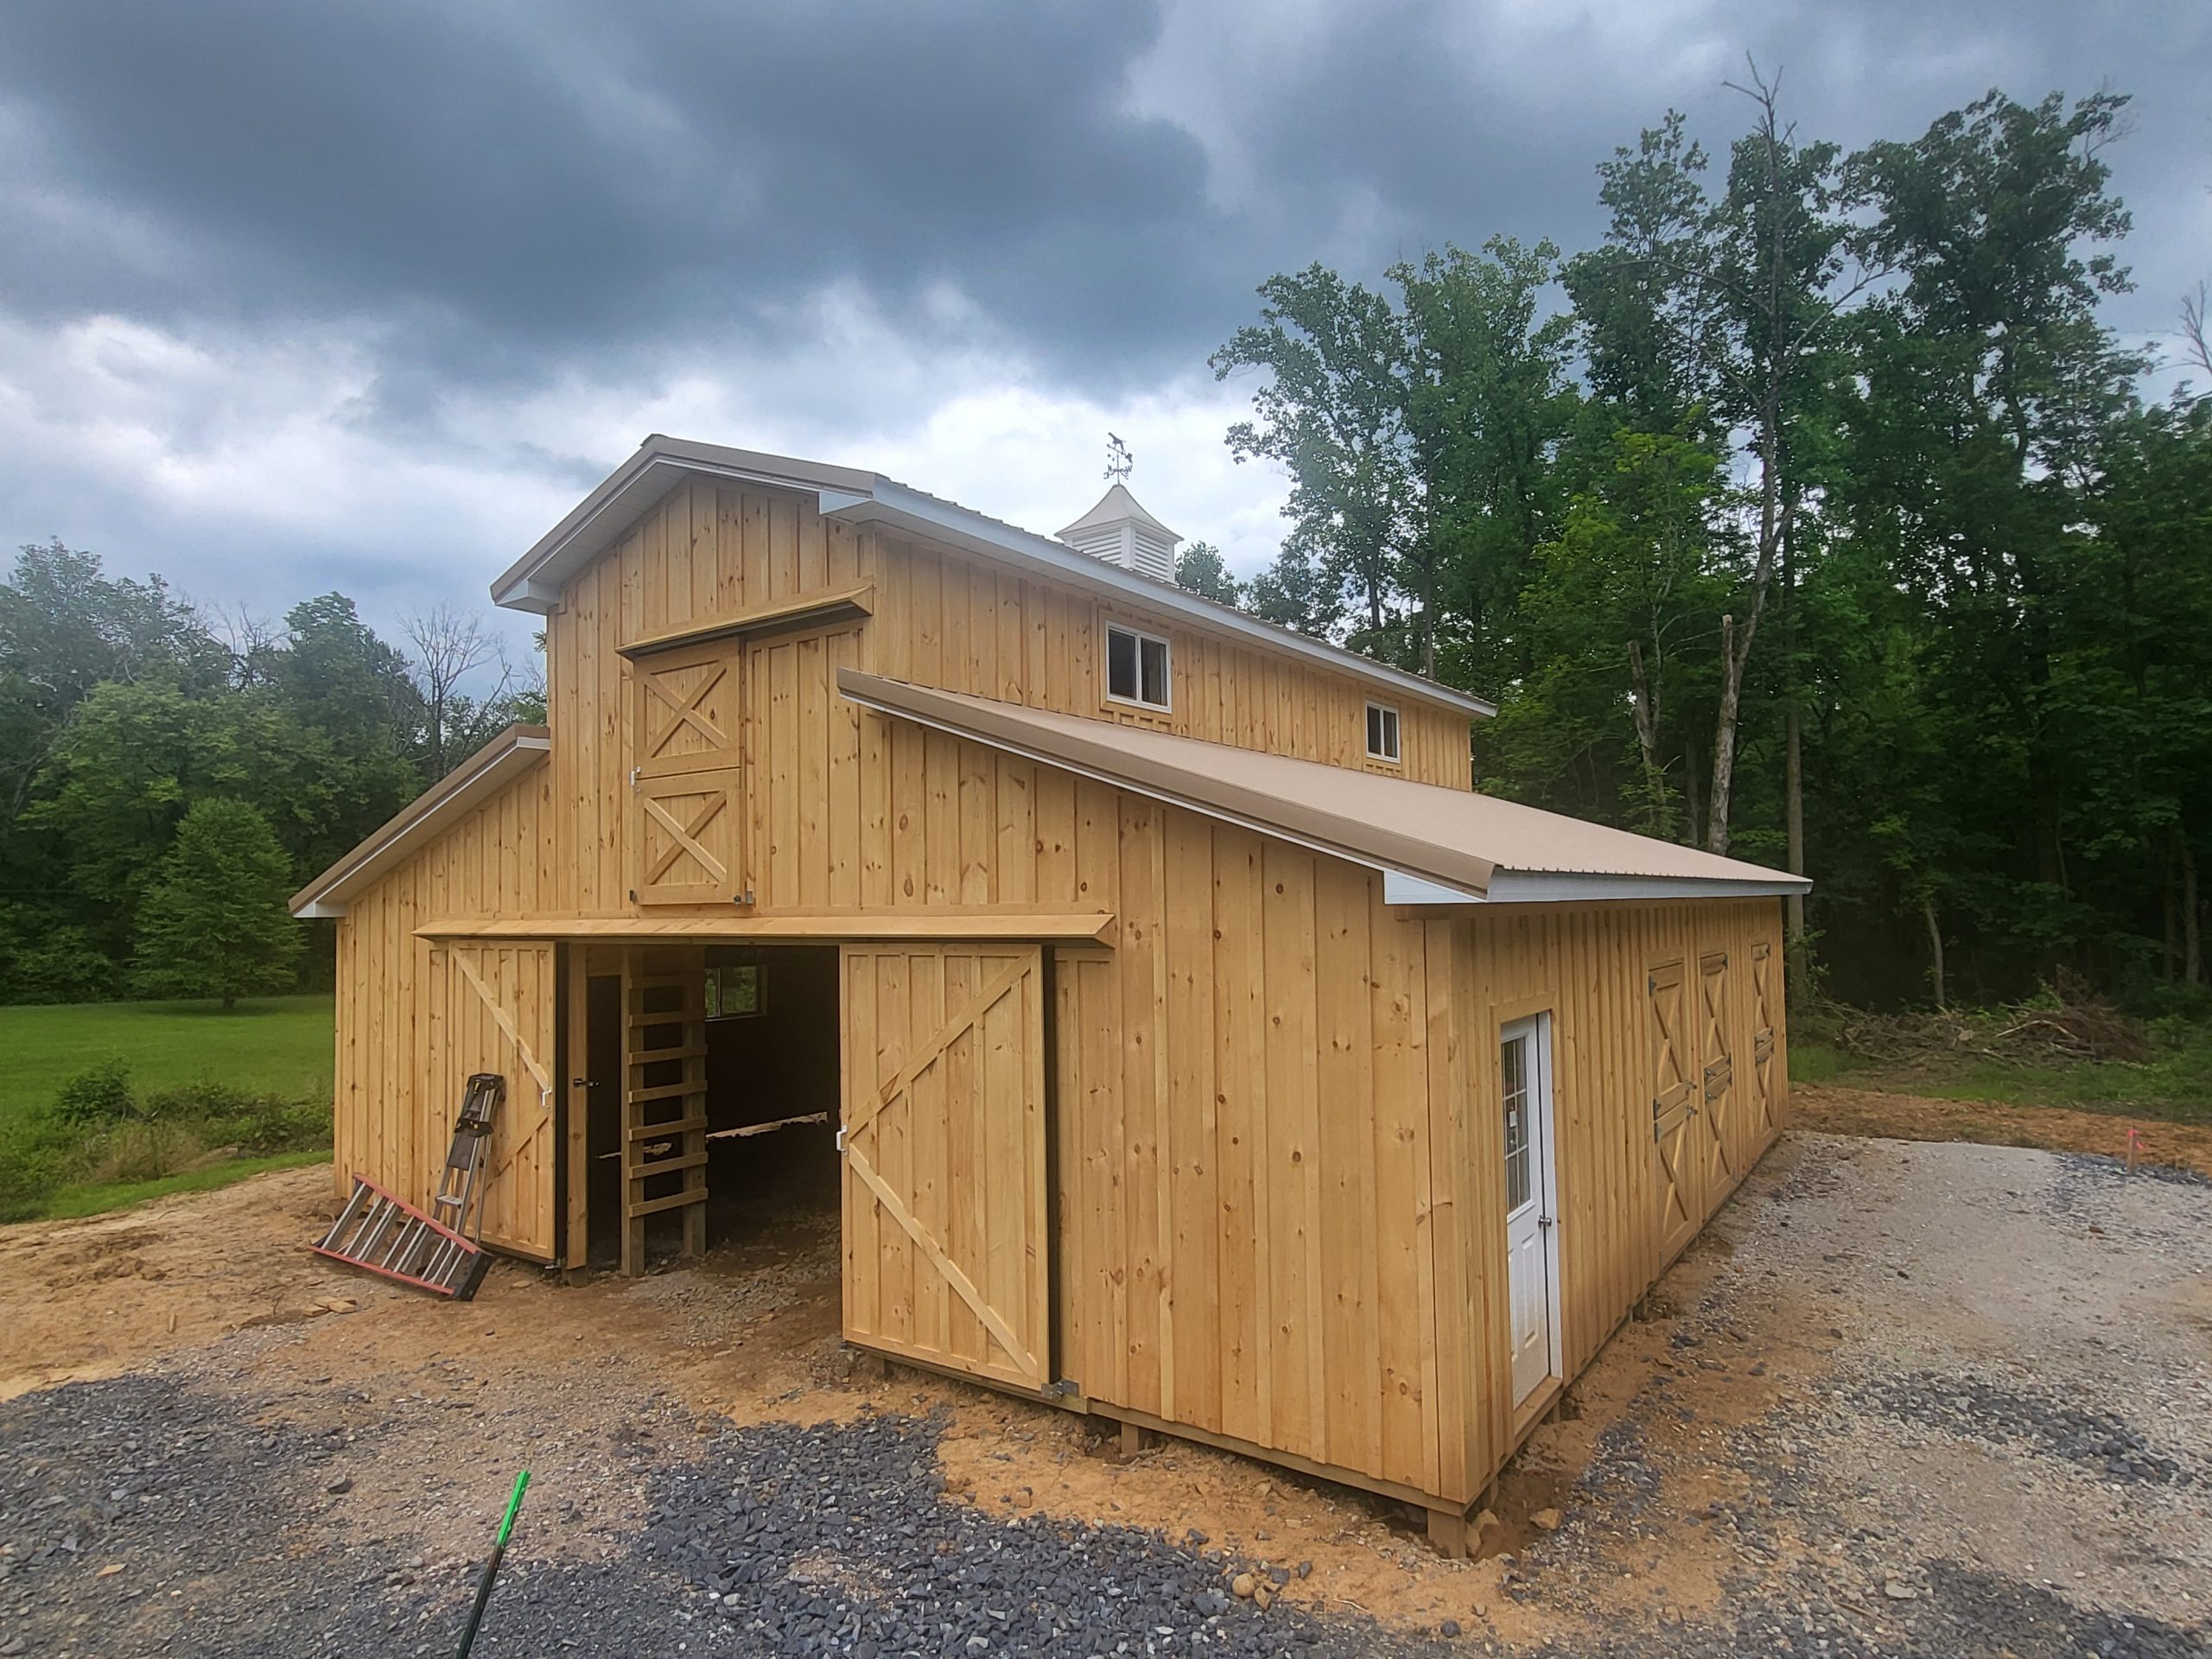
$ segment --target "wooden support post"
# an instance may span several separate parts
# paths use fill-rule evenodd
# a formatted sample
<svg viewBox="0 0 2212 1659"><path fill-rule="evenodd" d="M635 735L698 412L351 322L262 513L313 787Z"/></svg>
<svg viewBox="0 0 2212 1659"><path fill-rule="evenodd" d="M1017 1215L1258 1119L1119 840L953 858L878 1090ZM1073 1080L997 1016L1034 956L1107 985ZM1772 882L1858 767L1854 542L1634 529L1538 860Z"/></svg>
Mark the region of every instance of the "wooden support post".
<svg viewBox="0 0 2212 1659"><path fill-rule="evenodd" d="M1470 1532L1466 1513L1463 1510L1430 1509L1427 1512L1427 1533L1432 1545L1440 1555L1451 1560L1467 1559Z"/></svg>
<svg viewBox="0 0 2212 1659"><path fill-rule="evenodd" d="M1121 1455L1124 1459L1133 1458L1157 1443L1157 1436L1133 1422L1122 1421L1120 1431Z"/></svg>

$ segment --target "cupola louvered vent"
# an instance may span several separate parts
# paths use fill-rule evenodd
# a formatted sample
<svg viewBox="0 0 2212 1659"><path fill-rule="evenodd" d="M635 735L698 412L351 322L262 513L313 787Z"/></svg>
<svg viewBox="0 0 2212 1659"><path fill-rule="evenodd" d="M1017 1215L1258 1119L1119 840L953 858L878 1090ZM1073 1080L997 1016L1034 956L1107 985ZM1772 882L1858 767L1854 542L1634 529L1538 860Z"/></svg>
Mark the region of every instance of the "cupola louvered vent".
<svg viewBox="0 0 2212 1659"><path fill-rule="evenodd" d="M1122 482L1116 481L1091 511L1058 533L1058 538L1081 552L1161 581L1173 582L1175 574L1175 550L1181 538L1146 512Z"/></svg>

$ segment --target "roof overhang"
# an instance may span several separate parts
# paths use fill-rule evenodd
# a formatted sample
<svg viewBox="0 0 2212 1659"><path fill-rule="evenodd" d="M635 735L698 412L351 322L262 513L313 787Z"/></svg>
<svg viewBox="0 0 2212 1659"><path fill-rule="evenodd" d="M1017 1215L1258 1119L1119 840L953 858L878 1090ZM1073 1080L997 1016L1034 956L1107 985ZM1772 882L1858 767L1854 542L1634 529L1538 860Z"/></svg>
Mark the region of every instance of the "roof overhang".
<svg viewBox="0 0 2212 1659"><path fill-rule="evenodd" d="M643 514L688 477L705 476L812 494L823 516L852 524L880 524L906 535L1004 563L1156 613L1166 611L1208 629L1306 658L1330 670L1353 676L1389 692L1450 709L1471 719L1496 714L1494 704L1087 555L1052 538L1014 526L869 472L654 435L492 585L492 598L501 607L543 613L556 609L566 584L613 546Z"/></svg>
<svg viewBox="0 0 2212 1659"><path fill-rule="evenodd" d="M1495 867L1475 854L1395 833L1386 827L1343 817L1311 799L1244 786L1209 770L1203 763L1210 745L1186 739L1192 752L1188 766L1132 755L1111 739L1121 728L1107 721L1070 721L1099 729L1096 739L1084 731L1043 730L1014 709L840 668L837 685L846 697L864 706L1318 851L1384 873L1410 876L1436 893L1461 903L1483 897Z"/></svg>
<svg viewBox="0 0 2212 1659"><path fill-rule="evenodd" d="M845 668L837 674L841 694L868 708L1365 867L1382 874L1384 902L1408 906L1561 904L1780 896L1808 891L1808 880L1461 791L1255 752L925 688ZM1497 830L1459 821L1467 811L1535 816L1538 838L1549 840L1551 823L1599 838L1623 867L1573 871L1514 868L1479 844ZM1531 844L1526 827L1503 846ZM1663 868L1647 867L1656 851Z"/></svg>
<svg viewBox="0 0 2212 1659"><path fill-rule="evenodd" d="M509 781L546 760L552 746L547 728L517 724L502 732L304 887L289 902L292 915L303 918L343 917L348 898L376 881L435 836L499 791Z"/></svg>

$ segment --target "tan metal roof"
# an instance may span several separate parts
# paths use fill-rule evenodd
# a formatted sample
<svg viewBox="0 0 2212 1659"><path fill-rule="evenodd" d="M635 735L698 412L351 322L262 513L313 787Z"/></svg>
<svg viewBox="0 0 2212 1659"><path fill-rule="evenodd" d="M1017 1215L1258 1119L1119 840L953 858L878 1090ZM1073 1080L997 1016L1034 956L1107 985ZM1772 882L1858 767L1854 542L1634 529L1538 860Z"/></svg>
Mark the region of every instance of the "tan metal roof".
<svg viewBox="0 0 2212 1659"><path fill-rule="evenodd" d="M1147 728L1056 713L927 689L843 668L837 677L843 695L867 705L1329 852L1402 878L1391 897L1405 903L1480 898L1498 903L1805 892L1810 882L1764 868L1481 794L1176 736Z"/></svg>
<svg viewBox="0 0 2212 1659"><path fill-rule="evenodd" d="M551 738L546 726L512 725L474 753L296 894L289 906L296 918L343 916L346 899L372 882L423 842L498 792L511 779L548 759Z"/></svg>

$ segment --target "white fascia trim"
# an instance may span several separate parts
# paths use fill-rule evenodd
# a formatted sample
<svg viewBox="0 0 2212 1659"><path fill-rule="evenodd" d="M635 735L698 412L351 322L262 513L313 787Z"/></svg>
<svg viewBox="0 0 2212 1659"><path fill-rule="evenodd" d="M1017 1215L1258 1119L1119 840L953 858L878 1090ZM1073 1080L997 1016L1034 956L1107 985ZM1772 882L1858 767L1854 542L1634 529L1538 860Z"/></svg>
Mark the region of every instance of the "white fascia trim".
<svg viewBox="0 0 2212 1659"><path fill-rule="evenodd" d="M1638 876L1586 873L1553 873L1500 870L1494 875L1487 895L1467 894L1402 872L1385 873L1385 903L1411 905L1611 902L1642 899L1789 896L1810 891L1810 880L1777 874L1770 879Z"/></svg>
<svg viewBox="0 0 2212 1659"><path fill-rule="evenodd" d="M1166 609L1187 616L1199 626L1245 637L1266 646L1302 656L1328 668L1474 717L1495 715L1494 704L1211 604L1041 536L999 523L887 480L879 479L870 497L858 501L841 492L822 491L822 512L851 522L883 522L985 556L1028 564L1057 577L1113 591L1140 608Z"/></svg>
<svg viewBox="0 0 2212 1659"><path fill-rule="evenodd" d="M303 906L293 912L296 918L306 919L337 918L344 917L347 912L347 907L344 902L318 900Z"/></svg>
<svg viewBox="0 0 2212 1659"><path fill-rule="evenodd" d="M1478 904L1484 902L1484 895L1444 885L1403 871L1384 869L1383 901L1389 905L1439 905ZM1493 884L1503 876L1503 871L1493 876Z"/></svg>

